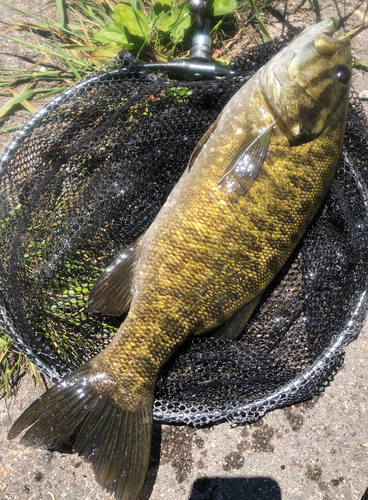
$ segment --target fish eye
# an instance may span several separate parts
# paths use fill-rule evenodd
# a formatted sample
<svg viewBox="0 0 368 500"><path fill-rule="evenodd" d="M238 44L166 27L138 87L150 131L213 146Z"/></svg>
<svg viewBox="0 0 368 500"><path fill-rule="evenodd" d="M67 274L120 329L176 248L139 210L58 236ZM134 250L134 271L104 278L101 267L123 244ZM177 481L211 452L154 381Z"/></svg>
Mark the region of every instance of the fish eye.
<svg viewBox="0 0 368 500"><path fill-rule="evenodd" d="M349 81L351 76L351 72L350 68L344 65L339 65L336 70L336 76L338 80L342 83L346 85Z"/></svg>

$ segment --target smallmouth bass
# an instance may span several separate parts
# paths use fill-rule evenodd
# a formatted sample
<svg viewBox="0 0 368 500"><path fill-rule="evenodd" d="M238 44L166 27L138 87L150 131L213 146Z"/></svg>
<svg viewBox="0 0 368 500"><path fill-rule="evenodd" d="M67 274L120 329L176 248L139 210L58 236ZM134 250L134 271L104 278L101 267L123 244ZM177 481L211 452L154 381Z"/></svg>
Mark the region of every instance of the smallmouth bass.
<svg viewBox="0 0 368 500"><path fill-rule="evenodd" d="M188 167L153 223L136 243L132 245L103 273L94 286L89 297L89 312L117 315L130 310L110 346L32 404L14 424L8 436L12 438L31 425L21 440L25 444L55 449L72 435L78 425L82 427L74 444L74 451L91 462L99 482L119 499L137 499L144 480L149 459L154 391L158 373L163 365L187 337L211 331L218 337L232 339L237 337L256 306L263 292L292 252L324 198L334 175L343 140L351 72L350 40L331 39L337 27L337 20L329 19L306 30L269 62L238 91L195 149Z"/></svg>

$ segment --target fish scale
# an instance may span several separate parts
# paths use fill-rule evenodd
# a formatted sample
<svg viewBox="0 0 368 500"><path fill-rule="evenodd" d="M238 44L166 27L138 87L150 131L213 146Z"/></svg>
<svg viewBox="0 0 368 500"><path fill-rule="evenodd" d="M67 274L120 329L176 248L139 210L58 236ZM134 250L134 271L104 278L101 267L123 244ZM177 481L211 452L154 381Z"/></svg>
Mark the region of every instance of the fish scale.
<svg viewBox="0 0 368 500"><path fill-rule="evenodd" d="M229 203L225 192L218 189L217 182L221 172L221 158L216 162L216 150L208 153L205 149L197 159L199 171L186 174L186 186L183 181L176 191L182 193L174 206L165 207L140 243L142 250L137 263L140 273L133 284L138 298L133 302L131 310L139 317L139 309L147 303L154 318L159 317L162 307L160 299L164 293L175 301L177 297L186 298L180 301L180 309L185 310L184 321L190 321L195 334L196 301L201 311L207 311L206 318L200 322L216 327L216 313L211 306L214 297L218 297L226 287L225 275L220 271L231 264L234 273L239 273L238 302L225 308L232 314L240 302L245 303L267 286L299 240L325 195L333 175L339 153L344 121L339 120L339 129L330 130L314 141L292 148L285 146L282 150L277 140L274 148L271 140L269 155L256 182L246 197ZM202 284L211 279L212 294L201 296L193 288L193 275L182 272L188 262L194 262L197 280ZM159 276L163 284L150 272L156 268L155 262L161 262ZM212 166L208 175L201 162ZM183 241L192 243L183 249ZM215 133L212 138L213 142L219 140ZM259 242L255 253L253 242ZM172 268L179 272L171 276ZM331 142L336 145L332 148L327 146ZM208 258L212 251L213 257L212 262ZM198 219L202 230L198 231ZM248 274L253 278L249 284ZM185 315L191 311L190 319ZM161 269L166 266L167 274ZM260 92L259 99L264 99ZM214 180L208 178L213 174Z"/></svg>

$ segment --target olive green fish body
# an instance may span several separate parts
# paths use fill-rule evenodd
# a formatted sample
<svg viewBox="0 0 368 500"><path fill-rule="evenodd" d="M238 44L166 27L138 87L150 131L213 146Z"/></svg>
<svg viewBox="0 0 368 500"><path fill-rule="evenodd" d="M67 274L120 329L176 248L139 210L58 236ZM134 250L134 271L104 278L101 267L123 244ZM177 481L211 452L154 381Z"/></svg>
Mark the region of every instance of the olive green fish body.
<svg viewBox="0 0 368 500"><path fill-rule="evenodd" d="M160 369L185 338L213 330L225 338L235 338L245 324L261 295L290 255L324 199L335 172L343 141L350 77L350 41L330 38L337 28L336 20L326 20L305 31L258 72L235 94L194 152L188 167L153 223L136 243L131 245L99 278L90 294L89 311L118 315L128 312L113 341L104 351L42 396L15 423L9 434L10 439L29 426L22 440L26 444L55 448L70 436L79 425L80 431L74 445L74 451L92 462L98 481L121 500L137 500L148 467L154 391Z"/></svg>
<svg viewBox="0 0 368 500"><path fill-rule="evenodd" d="M245 196L218 186L226 164L232 156L231 146L237 134L242 134L251 117L256 130L273 123L274 119L259 88L256 75L243 88L239 97L245 104L238 115L232 112L232 102L225 109L216 129L192 167L182 178L171 194L169 199L139 244L133 284L134 293L128 317L119 330L116 341L105 353L107 370L119 384L123 384L126 377L140 369L146 375L139 383L151 391L160 369L180 344L190 335L197 335L217 327L230 319L236 312L262 293L283 265L302 236L324 198L334 175L341 148L344 131L345 105L319 137L309 142L290 146L289 141L275 123L266 159L256 180ZM136 378L132 382L131 391L145 397ZM137 348L137 336L143 340ZM131 362L134 358L134 370Z"/></svg>

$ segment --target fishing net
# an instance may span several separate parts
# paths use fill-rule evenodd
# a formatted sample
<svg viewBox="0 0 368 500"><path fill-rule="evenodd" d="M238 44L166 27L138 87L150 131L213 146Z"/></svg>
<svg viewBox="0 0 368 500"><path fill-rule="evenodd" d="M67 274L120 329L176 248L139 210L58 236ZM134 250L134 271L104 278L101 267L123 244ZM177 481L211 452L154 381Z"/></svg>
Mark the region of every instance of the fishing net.
<svg viewBox="0 0 368 500"><path fill-rule="evenodd" d="M289 41L285 38L251 49L235 59L231 64L238 74L214 81L184 82L159 78L125 52L45 106L29 120L8 147L0 166L0 330L12 338L17 347L54 383L103 349L113 337L123 318L87 316L86 304L89 291L102 270L128 245L139 237L153 220L185 168L192 150L232 95L263 65ZM190 339L181 347L162 372L157 387L154 416L157 421L203 425L227 419L244 423L255 419L272 409L304 400L321 391L330 382L343 361L346 345L358 336L366 310L366 290L368 278L368 178L367 123L355 92L350 97L345 144L338 171L326 201L300 244L268 290L250 322L237 341L216 340L210 337Z"/></svg>

